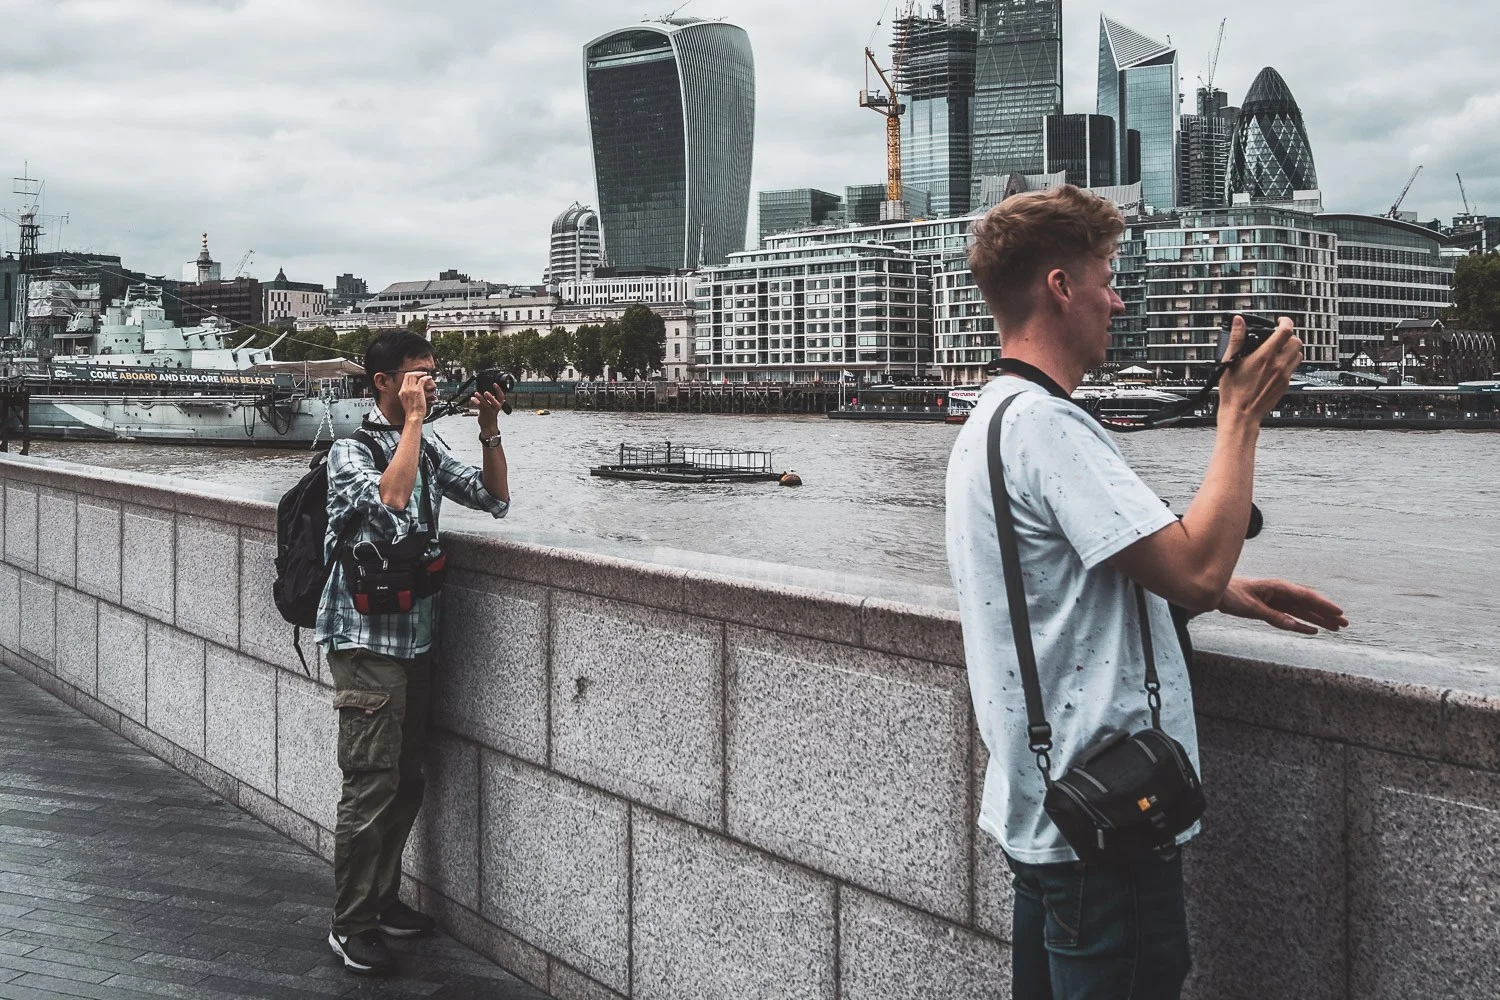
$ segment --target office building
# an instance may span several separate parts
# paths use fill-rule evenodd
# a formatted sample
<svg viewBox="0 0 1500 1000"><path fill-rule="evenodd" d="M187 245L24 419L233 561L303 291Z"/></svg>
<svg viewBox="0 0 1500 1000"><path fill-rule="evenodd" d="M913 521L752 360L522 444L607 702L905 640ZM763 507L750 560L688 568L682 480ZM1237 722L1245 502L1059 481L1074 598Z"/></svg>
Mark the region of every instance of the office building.
<svg viewBox="0 0 1500 1000"><path fill-rule="evenodd" d="M658 304L693 302L697 277L684 275L661 276L635 275L616 277L597 276L591 280L563 282L558 287L558 293L565 305L598 306L635 303Z"/></svg>
<svg viewBox="0 0 1500 1000"><path fill-rule="evenodd" d="M1168 223L1145 231L1146 265L1147 365L1165 377L1192 379L1206 378L1216 361L1220 322L1238 313L1291 316L1297 327L1307 365L1334 368L1338 359L1338 294L1337 237L1311 215L1263 205L1246 205L1223 209L1183 212Z"/></svg>
<svg viewBox="0 0 1500 1000"><path fill-rule="evenodd" d="M327 312L331 314L350 311L370 297L367 280L354 276L351 272L336 276L335 287L328 295L326 306Z"/></svg>
<svg viewBox="0 0 1500 1000"><path fill-rule="evenodd" d="M788 239L785 245L731 255L727 264L700 272L695 357L697 377L734 382L789 382L840 381L843 372L853 372L866 382L924 375L931 360L931 287L928 263L892 247L847 242L798 246Z"/></svg>
<svg viewBox="0 0 1500 1000"><path fill-rule="evenodd" d="M755 119L754 63L749 37L743 29L726 22L672 17L608 33L585 46L586 94L605 256L617 271L694 269L723 261L728 253L742 249L747 231Z"/></svg>
<svg viewBox="0 0 1500 1000"><path fill-rule="evenodd" d="M851 225L874 225L880 222L880 206L886 202L887 186L883 183L847 186L845 190L844 209L844 221ZM903 184L903 199L909 219L925 219L933 217L930 195L926 189L914 184Z"/></svg>
<svg viewBox="0 0 1500 1000"><path fill-rule="evenodd" d="M1062 113L1063 72L1061 0L979 0L973 128L973 175L978 176L1042 173L1043 120L1049 115Z"/></svg>
<svg viewBox="0 0 1500 1000"><path fill-rule="evenodd" d="M758 199L759 215L758 219L759 239L762 243L768 235L829 223L839 216L843 207L843 199L838 195L814 189L787 189L760 192Z"/></svg>
<svg viewBox="0 0 1500 1000"><path fill-rule="evenodd" d="M1170 225L1176 220L1170 214L1148 217L1127 215L1126 223L1112 267L1115 272L1115 288L1125 307L1125 313L1114 318L1111 327L1111 345L1107 351L1106 363L1123 367L1149 365L1147 300L1146 291L1146 231Z"/></svg>
<svg viewBox="0 0 1500 1000"><path fill-rule="evenodd" d="M228 280L208 280L182 284L178 292L182 310L182 322L184 326L197 326L215 317L236 326L259 326L264 320L265 299L262 283L252 278L240 277Z"/></svg>
<svg viewBox="0 0 1500 1000"><path fill-rule="evenodd" d="M1240 109L1228 106L1228 95L1222 90L1200 87L1197 92L1196 114L1181 116L1179 143L1179 200L1184 208L1213 208L1229 205L1228 181L1231 145Z"/></svg>
<svg viewBox="0 0 1500 1000"><path fill-rule="evenodd" d="M976 30L972 25L951 22L945 18L911 16L897 20L895 48L904 54L896 67L896 83L907 110L901 118L903 180L929 193L931 214L942 218L967 213L972 165L971 132L975 86Z"/></svg>
<svg viewBox="0 0 1500 1000"><path fill-rule="evenodd" d="M1153 40L1106 17L1101 16L1097 113L1115 118L1117 139L1116 170L1119 175L1130 165L1129 130L1139 132L1140 176L1146 203L1160 210L1168 210L1178 204L1177 182L1179 165L1178 132L1180 109L1178 56L1175 47Z"/></svg>
<svg viewBox="0 0 1500 1000"><path fill-rule="evenodd" d="M1359 358L1376 359L1393 343L1393 327L1403 321L1434 321L1453 304L1454 260L1443 255L1444 237L1426 227L1376 216L1330 213L1317 216L1317 223L1338 237L1338 359L1340 367L1352 367Z"/></svg>
<svg viewBox="0 0 1500 1000"><path fill-rule="evenodd" d="M549 261L543 280L545 285L554 286L566 281L575 281L590 278L602 263L602 241L598 214L592 209L575 202L554 220L551 227Z"/></svg>
<svg viewBox="0 0 1500 1000"><path fill-rule="evenodd" d="M326 312L327 292L321 284L289 281L283 269L279 269L275 278L262 286L264 301L262 311L265 322L321 315Z"/></svg>
<svg viewBox="0 0 1500 1000"><path fill-rule="evenodd" d="M1080 187L1113 186L1118 183L1115 169L1117 152L1114 119L1106 115L1072 114L1048 116L1045 120L1043 152L1046 173L1063 172L1067 182Z"/></svg>
<svg viewBox="0 0 1500 1000"><path fill-rule="evenodd" d="M1233 139L1230 172L1230 194L1247 194L1251 201L1291 201L1300 193L1318 189L1315 165L1300 109L1284 79L1274 68L1266 67L1257 76L1241 109Z"/></svg>

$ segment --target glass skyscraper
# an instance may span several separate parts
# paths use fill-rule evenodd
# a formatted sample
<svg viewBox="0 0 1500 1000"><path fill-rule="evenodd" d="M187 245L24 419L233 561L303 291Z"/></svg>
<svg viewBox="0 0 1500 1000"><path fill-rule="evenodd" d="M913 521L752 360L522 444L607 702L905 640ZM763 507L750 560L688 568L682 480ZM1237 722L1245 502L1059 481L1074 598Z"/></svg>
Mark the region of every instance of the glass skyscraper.
<svg viewBox="0 0 1500 1000"><path fill-rule="evenodd" d="M1178 205L1178 129L1180 110L1178 57L1175 48L1153 40L1106 17L1101 17L1097 112L1115 118L1117 145L1125 142L1130 129L1140 134L1140 178L1147 203L1163 211ZM1117 150L1116 173L1128 175L1129 151L1125 147Z"/></svg>
<svg viewBox="0 0 1500 1000"><path fill-rule="evenodd" d="M1082 187L1099 187L1117 185L1115 121L1107 115L1070 114L1048 116L1045 120L1044 143L1045 173L1065 172L1067 183Z"/></svg>
<svg viewBox="0 0 1500 1000"><path fill-rule="evenodd" d="M978 0L979 35L977 48L973 124L973 177L995 176L1012 173L1033 174L1042 172L1043 122L1046 116L1062 112L1063 73L1061 0Z"/></svg>
<svg viewBox="0 0 1500 1000"><path fill-rule="evenodd" d="M743 29L725 22L676 17L608 33L585 46L586 89L595 175L606 256L617 271L690 269L722 262L728 253L743 250L748 220L755 117L754 62L749 37Z"/></svg>
<svg viewBox="0 0 1500 1000"><path fill-rule="evenodd" d="M970 194L972 108L974 92L976 31L973 26L941 19L912 16L896 21L896 50L903 54L896 67L898 89L907 108L901 119L903 179L927 191L931 197L931 211L941 218L967 214Z"/></svg>
<svg viewBox="0 0 1500 1000"><path fill-rule="evenodd" d="M844 201L839 195L815 189L788 189L759 192L759 237L762 242L767 236L831 222L842 213Z"/></svg>
<svg viewBox="0 0 1500 1000"><path fill-rule="evenodd" d="M1266 67L1257 76L1241 109L1234 135L1230 179L1230 193L1248 193L1252 200L1289 201L1295 192L1313 190L1318 187L1315 165L1300 109L1281 75L1274 68Z"/></svg>

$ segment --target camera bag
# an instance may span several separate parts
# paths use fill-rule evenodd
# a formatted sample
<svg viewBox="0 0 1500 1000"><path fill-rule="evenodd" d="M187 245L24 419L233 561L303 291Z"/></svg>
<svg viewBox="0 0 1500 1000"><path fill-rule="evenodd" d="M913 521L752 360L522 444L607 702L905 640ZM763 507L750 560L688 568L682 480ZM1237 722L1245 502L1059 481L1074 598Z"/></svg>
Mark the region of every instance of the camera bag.
<svg viewBox="0 0 1500 1000"><path fill-rule="evenodd" d="M1045 715L1031 632L1015 526L1000 451L1003 417L1018 397L1018 393L1001 402L988 429L988 463L997 534L1001 550L1006 593L1026 707L1029 744L1046 787L1043 809L1084 863L1100 865L1126 863L1175 844L1177 836L1197 822L1206 809L1201 782L1183 746L1160 729L1160 685L1155 662L1146 595L1138 583L1134 586L1145 670L1145 687L1152 725L1133 734L1119 734L1090 749L1080 762L1058 777L1051 776L1052 729Z"/></svg>
<svg viewBox="0 0 1500 1000"><path fill-rule="evenodd" d="M366 615L409 613L417 600L432 596L440 591L446 577L446 554L441 552L428 559L426 551L437 528L431 496L432 487L426 472L427 447L424 441L419 467L422 490L423 521L428 530L413 533L382 551L372 542L363 542L348 548L345 553L345 575L357 612ZM383 449L377 445L370 448L373 463L382 475L389 464Z"/></svg>

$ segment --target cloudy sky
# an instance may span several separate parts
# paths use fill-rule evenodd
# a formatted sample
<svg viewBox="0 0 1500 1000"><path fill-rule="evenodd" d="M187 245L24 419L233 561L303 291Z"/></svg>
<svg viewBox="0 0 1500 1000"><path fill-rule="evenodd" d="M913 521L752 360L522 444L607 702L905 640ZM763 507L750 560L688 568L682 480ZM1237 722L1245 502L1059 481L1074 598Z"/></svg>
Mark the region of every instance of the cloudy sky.
<svg viewBox="0 0 1500 1000"><path fill-rule="evenodd" d="M379 286L453 267L497 281L540 281L550 220L573 201L594 201L579 50L597 34L669 11L681 0L426 0L0 0L0 177L29 172L46 180L44 212L70 216L45 239L45 248L86 248L120 254L134 268L177 276L206 229L216 257L231 268L248 247L257 250L250 273L324 282L348 270ZM1500 214L1500 77L1494 57L1500 14L1496 0L1429 0L1417 6L1385 0L1266 0L1253 4L1198 0L1114 0L1108 5L1065 0L1066 111L1094 110L1099 13L1179 45L1186 93L1205 70L1221 17L1230 18L1217 80L1237 104L1262 65L1278 67L1303 107L1329 209L1383 213L1418 163L1426 165L1404 207L1444 219L1460 209L1455 172L1462 172L1472 203ZM729 17L749 30L757 57L758 111L754 189L813 186L834 190L883 178L883 121L856 106L866 41L888 44L888 24L875 28L887 0L692 0L685 13ZM0 246L14 250L17 229L0 223ZM0 192L5 212L20 200Z"/></svg>

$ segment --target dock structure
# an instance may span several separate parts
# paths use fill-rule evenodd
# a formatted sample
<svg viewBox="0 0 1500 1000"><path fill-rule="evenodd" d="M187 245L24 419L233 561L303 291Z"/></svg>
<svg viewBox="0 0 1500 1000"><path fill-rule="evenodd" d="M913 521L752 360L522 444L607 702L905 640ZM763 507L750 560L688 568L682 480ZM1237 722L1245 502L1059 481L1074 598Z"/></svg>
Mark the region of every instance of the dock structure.
<svg viewBox="0 0 1500 1000"><path fill-rule="evenodd" d="M30 392L24 389L12 386L0 387L0 452L10 452L10 442L18 437L21 443L20 455L29 455L30 443Z"/></svg>
<svg viewBox="0 0 1500 1000"><path fill-rule="evenodd" d="M747 384L647 382L643 383L579 383L575 392L577 408L587 410L704 413L822 414L837 408L840 396L839 385L824 383L751 383Z"/></svg>

